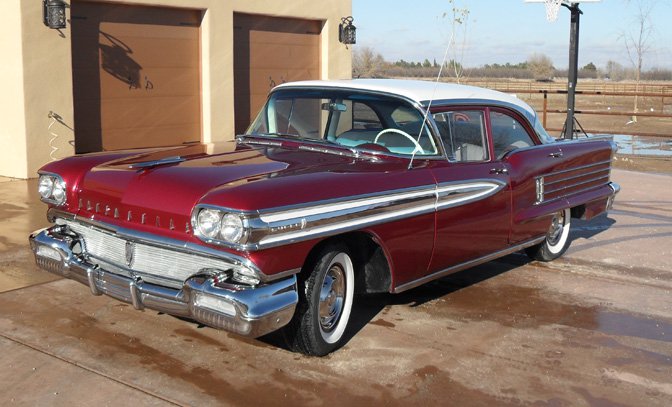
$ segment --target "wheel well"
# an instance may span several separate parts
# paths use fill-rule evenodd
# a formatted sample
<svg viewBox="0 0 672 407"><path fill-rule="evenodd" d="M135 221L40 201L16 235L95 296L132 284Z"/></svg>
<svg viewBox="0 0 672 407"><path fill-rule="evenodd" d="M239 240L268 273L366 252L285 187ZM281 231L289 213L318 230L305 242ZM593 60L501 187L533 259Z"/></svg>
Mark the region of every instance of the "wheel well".
<svg viewBox="0 0 672 407"><path fill-rule="evenodd" d="M390 268L387 259L381 246L376 242L372 236L364 232L353 232L332 237L320 242L310 252L305 262L302 270L302 274L309 273L316 261L320 261L316 257L324 246L338 242L346 245L350 251L355 269L355 288L358 293L376 293L389 292L391 287L391 279Z"/></svg>
<svg viewBox="0 0 672 407"><path fill-rule="evenodd" d="M586 209L585 205L582 204L571 208L571 217L573 218L584 219Z"/></svg>

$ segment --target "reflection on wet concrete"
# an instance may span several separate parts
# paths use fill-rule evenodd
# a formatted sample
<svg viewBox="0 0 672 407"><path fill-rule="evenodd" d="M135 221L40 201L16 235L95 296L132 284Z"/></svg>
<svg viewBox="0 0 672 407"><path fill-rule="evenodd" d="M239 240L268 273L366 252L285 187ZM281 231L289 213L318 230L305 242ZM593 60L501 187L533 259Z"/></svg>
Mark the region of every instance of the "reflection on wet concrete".
<svg viewBox="0 0 672 407"><path fill-rule="evenodd" d="M0 205L0 229L2 233L0 237L0 292L16 289L27 286L56 280L58 277L42 271L35 266L33 257L29 247L27 238L29 234L35 230L48 225L46 218L46 205L40 202L36 192L37 184L36 180L23 181L19 180L1 182L2 201Z"/></svg>
<svg viewBox="0 0 672 407"><path fill-rule="evenodd" d="M623 336L629 336L659 341L672 342L672 324L656 319L612 312L600 312L597 316L598 325L597 329L601 332L614 335Z"/></svg>

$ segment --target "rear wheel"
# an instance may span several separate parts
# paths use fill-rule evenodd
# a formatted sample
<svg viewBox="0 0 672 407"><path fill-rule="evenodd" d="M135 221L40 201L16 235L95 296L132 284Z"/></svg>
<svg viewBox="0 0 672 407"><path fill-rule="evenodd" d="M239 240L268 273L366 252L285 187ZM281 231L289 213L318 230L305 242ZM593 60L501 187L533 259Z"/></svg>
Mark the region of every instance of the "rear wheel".
<svg viewBox="0 0 672 407"><path fill-rule="evenodd" d="M299 303L295 314L291 322L284 328L285 340L291 349L308 355L323 356L337 349L343 345L352 307L354 291L354 268L352 260L347 248L341 244L333 244L325 247L319 252L313 265L303 272L311 272L299 280Z"/></svg>
<svg viewBox="0 0 672 407"><path fill-rule="evenodd" d="M570 244L569 235L571 223L571 210L568 208L554 214L549 230L544 241L537 245L525 249L527 255L533 259L543 261L551 261L561 256L566 251Z"/></svg>

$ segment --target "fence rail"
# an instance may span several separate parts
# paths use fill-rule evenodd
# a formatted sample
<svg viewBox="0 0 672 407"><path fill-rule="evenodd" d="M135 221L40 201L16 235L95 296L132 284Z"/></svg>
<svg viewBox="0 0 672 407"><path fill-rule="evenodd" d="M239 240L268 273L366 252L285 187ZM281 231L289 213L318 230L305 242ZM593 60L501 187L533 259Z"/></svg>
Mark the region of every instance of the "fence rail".
<svg viewBox="0 0 672 407"><path fill-rule="evenodd" d="M672 119L672 114L665 113L666 101L672 100L672 85L639 85L639 92L627 91L628 85L620 85L623 89L615 90L605 90L604 85L600 85L603 89L595 90L577 89L575 93L581 96L614 96L660 98L660 113L645 111L638 112L632 111L575 110L575 114L580 115L648 117L655 118ZM504 87L500 81L497 86L491 86L489 88L503 92L518 94L543 94L542 123L546 129L548 114L567 114L567 109L549 109L548 104L548 95L559 95L568 93L566 89L533 88L533 84L529 83L523 87L519 82L512 86L508 83ZM672 130L666 133L646 132L635 130L627 133L632 135L667 138L672 138ZM586 129L585 131L590 133L621 134L624 132L605 129ZM548 131L561 131L563 129L547 128ZM564 86L561 84L556 84L551 87Z"/></svg>

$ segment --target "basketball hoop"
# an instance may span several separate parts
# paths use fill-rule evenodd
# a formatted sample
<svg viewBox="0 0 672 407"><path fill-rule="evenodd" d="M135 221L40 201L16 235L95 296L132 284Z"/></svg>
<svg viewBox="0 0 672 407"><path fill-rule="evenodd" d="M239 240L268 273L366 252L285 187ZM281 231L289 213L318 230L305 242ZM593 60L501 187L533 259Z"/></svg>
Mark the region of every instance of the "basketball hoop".
<svg viewBox="0 0 672 407"><path fill-rule="evenodd" d="M562 3L562 0L545 0L546 17L549 22L553 22L557 20L558 16L558 13Z"/></svg>

